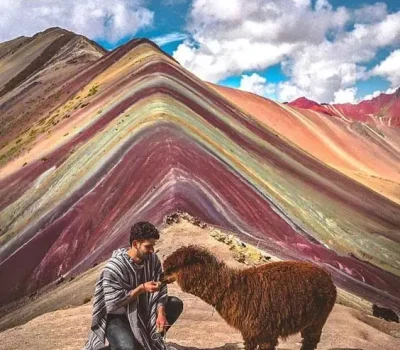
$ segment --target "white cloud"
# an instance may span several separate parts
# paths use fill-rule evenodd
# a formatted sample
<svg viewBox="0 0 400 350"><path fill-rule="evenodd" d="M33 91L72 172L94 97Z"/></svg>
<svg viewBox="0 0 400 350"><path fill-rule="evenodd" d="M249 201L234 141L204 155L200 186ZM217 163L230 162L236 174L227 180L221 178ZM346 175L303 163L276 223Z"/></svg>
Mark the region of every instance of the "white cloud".
<svg viewBox="0 0 400 350"><path fill-rule="evenodd" d="M372 69L371 74L376 75L382 76L388 79L391 83L391 87L398 87L400 84L400 49L397 49L390 54L387 58L378 65Z"/></svg>
<svg viewBox="0 0 400 350"><path fill-rule="evenodd" d="M315 9L318 11L322 9L332 10L332 7L328 1L329 0L317 0L315 5Z"/></svg>
<svg viewBox="0 0 400 350"><path fill-rule="evenodd" d="M352 87L361 79L367 79L369 75L366 71L365 64L373 58L381 48L389 46L395 47L400 44L400 12L388 14L386 5L382 3L365 6L355 10L342 7L334 9L327 0L318 0L313 7L310 0L267 1L259 0L236 0L229 2L210 0L194 0L188 18L187 29L193 37L180 44L173 55L183 66L205 80L216 82L233 75L242 75L244 71L260 72L275 64L280 63L284 72L291 79L276 86L276 93L279 99L283 101L305 96L318 102L330 102L335 100L335 92L339 92L340 97L347 90L347 98L351 97L348 89ZM348 31L348 24L353 24L353 29Z"/></svg>
<svg viewBox="0 0 400 350"><path fill-rule="evenodd" d="M153 38L149 39L151 40L157 44L158 46L162 46L166 44L178 41L180 41L184 40L188 38L188 36L187 34L175 32L176 33L170 33Z"/></svg>
<svg viewBox="0 0 400 350"><path fill-rule="evenodd" d="M106 0L72 0L68 1L60 0L37 0L33 1L25 0L1 0L0 5L0 42L12 39L21 35L30 36L51 27L61 27L86 36L92 39L105 39L113 43L128 35L134 35L140 28L151 25L154 13L142 6L143 0L116 0L112 1Z"/></svg>
<svg viewBox="0 0 400 350"><path fill-rule="evenodd" d="M287 64L286 70L291 78L290 83L298 88L298 92L311 99L321 102L330 102L335 100L335 92L354 86L358 80L367 79L369 75L363 65L373 58L379 49L388 45L397 45L400 41L400 13L389 15L381 22L370 24L355 24L353 31L341 33L334 42L325 40L322 44L308 46L294 53Z"/></svg>
<svg viewBox="0 0 400 350"><path fill-rule="evenodd" d="M379 96L379 95L383 93L386 94L393 94L396 90L396 88L390 88L385 91L378 90L373 92L372 94L369 94L363 97L362 100L370 100L374 98Z"/></svg>
<svg viewBox="0 0 400 350"><path fill-rule="evenodd" d="M251 74L253 75L242 75L239 88L241 90L251 92L264 97L270 97L274 96L275 92L275 84L271 83L267 83L267 78L263 77L256 73Z"/></svg>
<svg viewBox="0 0 400 350"><path fill-rule="evenodd" d="M355 84L357 80L364 78L365 74L365 68L356 64L353 53L346 54L345 50L340 51L337 44L326 41L323 44L307 47L293 54L291 60L285 64L290 67L284 67L291 77L290 84L296 86L299 93L306 97L319 102L331 102L334 98L334 92L350 87ZM283 87L287 88L288 83Z"/></svg>
<svg viewBox="0 0 400 350"><path fill-rule="evenodd" d="M255 0L250 2L246 0L236 0L229 2L210 0L194 0L189 16L188 30L192 33L193 41L187 41L181 44L174 53L174 57L194 73L204 79L215 82L234 74L240 74L246 70L261 70L277 63L306 45L321 43L324 39L326 30L334 30L341 27L346 21L347 12L342 9L335 11L323 8L317 13L311 9L311 0L271 1ZM293 6L298 7L293 12Z"/></svg>
<svg viewBox="0 0 400 350"><path fill-rule="evenodd" d="M378 2L372 5L365 5L362 7L358 9L354 10L354 20L359 23L369 23L378 22L384 20L388 13L387 12L387 7L386 3Z"/></svg>
<svg viewBox="0 0 400 350"><path fill-rule="evenodd" d="M358 102L356 98L357 88L353 87L345 89L343 89L337 90L339 91L334 92L334 99L333 103L337 104L350 103L354 104Z"/></svg>
<svg viewBox="0 0 400 350"><path fill-rule="evenodd" d="M293 50L293 45L284 43L275 45L268 43L252 43L248 39L242 38L235 39L222 42L217 39L210 38L207 40L201 40L200 48L194 42L186 41L179 45L173 56L185 67L201 78L212 82L216 82L229 76L241 74L245 70L261 70L268 66L278 63L287 54ZM266 52L270 53L268 55L260 54Z"/></svg>
<svg viewBox="0 0 400 350"><path fill-rule="evenodd" d="M278 99L282 102L290 102L298 98L299 97L304 96L306 95L305 91L294 85L288 82L278 83L278 90L277 95L278 93Z"/></svg>

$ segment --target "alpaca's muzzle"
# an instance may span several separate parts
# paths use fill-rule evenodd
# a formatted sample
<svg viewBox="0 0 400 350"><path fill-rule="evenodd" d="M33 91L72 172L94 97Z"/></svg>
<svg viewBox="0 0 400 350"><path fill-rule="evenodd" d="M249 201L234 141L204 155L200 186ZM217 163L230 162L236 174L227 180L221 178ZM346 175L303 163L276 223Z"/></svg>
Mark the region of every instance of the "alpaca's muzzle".
<svg viewBox="0 0 400 350"><path fill-rule="evenodd" d="M174 274L168 275L164 272L160 275L160 279L159 281L163 284L168 284L173 283L176 279L175 275Z"/></svg>

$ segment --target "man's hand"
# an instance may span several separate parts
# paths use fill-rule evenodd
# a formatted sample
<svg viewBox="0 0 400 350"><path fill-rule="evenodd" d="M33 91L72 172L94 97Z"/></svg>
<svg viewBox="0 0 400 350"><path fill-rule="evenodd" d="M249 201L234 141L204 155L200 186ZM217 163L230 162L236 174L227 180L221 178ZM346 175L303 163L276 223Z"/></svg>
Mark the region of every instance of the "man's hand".
<svg viewBox="0 0 400 350"><path fill-rule="evenodd" d="M166 318L165 313L161 312L159 312L156 321L156 328L159 333L162 333L166 331L168 327L168 323Z"/></svg>
<svg viewBox="0 0 400 350"><path fill-rule="evenodd" d="M143 283L143 287L145 292L153 293L159 290L160 286L160 282L150 281L149 282Z"/></svg>

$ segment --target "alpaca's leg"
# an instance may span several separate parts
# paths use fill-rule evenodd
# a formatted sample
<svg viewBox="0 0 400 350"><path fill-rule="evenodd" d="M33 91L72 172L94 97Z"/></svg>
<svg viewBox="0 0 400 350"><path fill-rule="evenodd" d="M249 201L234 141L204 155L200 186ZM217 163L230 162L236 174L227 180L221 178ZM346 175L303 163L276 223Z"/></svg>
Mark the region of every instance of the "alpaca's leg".
<svg viewBox="0 0 400 350"><path fill-rule="evenodd" d="M257 346L257 342L253 339L245 339L244 344L245 347L243 348L246 350L255 350Z"/></svg>
<svg viewBox="0 0 400 350"><path fill-rule="evenodd" d="M303 339L302 344L302 346L300 350L313 350L317 348L317 344L319 343L322 331L322 326L320 325L315 326L314 324L314 326L310 326L304 329L301 333Z"/></svg>
<svg viewBox="0 0 400 350"><path fill-rule="evenodd" d="M263 342L259 344L259 350L275 350L278 343L278 342L277 338L272 340L272 339L268 341L263 341Z"/></svg>
<svg viewBox="0 0 400 350"><path fill-rule="evenodd" d="M322 329L326 322L330 312L331 308L329 308L327 312L321 315L319 319L314 324L310 325L302 331L301 332L302 338L303 338L301 350L312 350L316 349L321 337Z"/></svg>

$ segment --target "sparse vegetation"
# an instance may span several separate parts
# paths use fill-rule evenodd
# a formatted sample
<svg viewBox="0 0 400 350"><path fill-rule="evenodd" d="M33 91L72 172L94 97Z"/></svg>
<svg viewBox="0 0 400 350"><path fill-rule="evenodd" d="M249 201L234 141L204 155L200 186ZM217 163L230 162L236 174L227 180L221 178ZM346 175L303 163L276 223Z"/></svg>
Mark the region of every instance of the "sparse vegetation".
<svg viewBox="0 0 400 350"><path fill-rule="evenodd" d="M46 119L46 117L44 117L40 119L38 125L41 125L45 123Z"/></svg>
<svg viewBox="0 0 400 350"><path fill-rule="evenodd" d="M95 95L97 93L99 85L97 84L91 87L87 96L88 97Z"/></svg>
<svg viewBox="0 0 400 350"><path fill-rule="evenodd" d="M88 103L82 103L82 93L76 97L74 101L69 101L65 104L53 112L50 111L44 115L34 124L22 130L22 126L20 129L20 133L15 139L0 146L0 167L6 163L11 159L17 157L26 150L26 147L32 143L39 135L51 135L53 129L61 120L71 118L70 110L75 109L82 108L88 105ZM94 85L90 90L90 94L96 94L99 85ZM28 101L24 103L32 103L35 101ZM68 136L67 132L64 136ZM61 95L61 92L56 93ZM22 166L28 165L26 163ZM42 159L44 162L46 159Z"/></svg>

